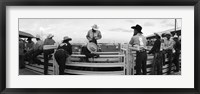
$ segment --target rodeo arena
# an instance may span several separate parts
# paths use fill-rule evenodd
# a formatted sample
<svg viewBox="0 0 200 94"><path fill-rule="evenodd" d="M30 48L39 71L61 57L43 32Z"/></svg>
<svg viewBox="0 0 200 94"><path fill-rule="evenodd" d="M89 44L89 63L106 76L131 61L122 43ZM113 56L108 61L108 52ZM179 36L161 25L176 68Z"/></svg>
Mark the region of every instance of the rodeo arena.
<svg viewBox="0 0 200 94"><path fill-rule="evenodd" d="M132 38L125 43L97 43L102 37L101 33L98 29L98 27L95 23L85 36L89 43L69 43L74 40L68 36L63 36L63 39L61 43L57 43L53 40L54 35L50 34L43 40L40 38L40 34L35 36L25 31L19 31L19 75L181 75L181 28L175 28L168 30L158 32L147 36L143 36L142 27L138 24L132 27L133 33ZM34 44L33 40L37 40Z"/></svg>

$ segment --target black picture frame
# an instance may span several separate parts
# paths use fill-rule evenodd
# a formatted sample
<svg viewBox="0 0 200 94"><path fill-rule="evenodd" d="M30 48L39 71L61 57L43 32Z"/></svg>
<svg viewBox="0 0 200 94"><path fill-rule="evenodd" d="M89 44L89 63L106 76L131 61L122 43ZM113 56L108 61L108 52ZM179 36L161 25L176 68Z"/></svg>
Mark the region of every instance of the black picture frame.
<svg viewBox="0 0 200 94"><path fill-rule="evenodd" d="M183 94L200 94L200 66L199 62L200 58L198 57L200 52L199 50L200 44L200 32L200 0L0 0L0 53L0 92L3 94L32 94L30 93L39 94L76 94L80 93L91 94L101 94L99 93L108 94L119 94L123 93L130 94ZM195 32L194 39L194 45L195 49L194 58L195 62L194 71L195 74L194 79L194 84L195 84L194 88L161 88L163 89L155 88L135 88L131 89L125 88L94 88L78 88L68 89L70 88L64 89L46 88L40 89L42 88L36 88L32 89L32 88L27 89L23 88L6 88L6 6L194 6L194 28Z"/></svg>

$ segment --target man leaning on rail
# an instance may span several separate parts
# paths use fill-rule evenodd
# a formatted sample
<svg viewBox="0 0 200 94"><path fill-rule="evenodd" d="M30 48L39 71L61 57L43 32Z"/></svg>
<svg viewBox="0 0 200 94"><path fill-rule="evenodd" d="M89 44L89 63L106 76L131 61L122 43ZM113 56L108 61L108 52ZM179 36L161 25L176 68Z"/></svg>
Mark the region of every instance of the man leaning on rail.
<svg viewBox="0 0 200 94"><path fill-rule="evenodd" d="M49 58L51 58L51 54L54 53L54 49L48 49L50 50L46 50L42 51L44 52L44 75L47 75L48 74L48 70ZM50 34L49 34L45 40L44 43L44 45L54 45L55 41L53 39L54 35Z"/></svg>
<svg viewBox="0 0 200 94"><path fill-rule="evenodd" d="M63 39L62 43L60 44L59 45L54 55L57 63L59 66L59 75L64 75L65 65L67 62L68 58L72 53L72 45L68 42L72 40L72 38L70 38L67 36L66 35Z"/></svg>
<svg viewBox="0 0 200 94"><path fill-rule="evenodd" d="M130 28L134 29L134 34L131 39L129 43L133 48L134 51L135 49L136 53L136 75L142 75L140 74L146 75L147 73L146 69L147 53L146 51L147 47L146 45L147 41L145 35L144 37L142 31L141 33L142 27L139 25L135 25L137 26L133 26Z"/></svg>

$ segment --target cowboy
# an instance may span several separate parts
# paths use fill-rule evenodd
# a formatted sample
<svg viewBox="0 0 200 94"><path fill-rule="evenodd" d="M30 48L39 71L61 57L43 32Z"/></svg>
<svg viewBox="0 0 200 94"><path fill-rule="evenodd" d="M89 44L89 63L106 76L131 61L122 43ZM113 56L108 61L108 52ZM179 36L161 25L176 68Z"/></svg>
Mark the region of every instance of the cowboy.
<svg viewBox="0 0 200 94"><path fill-rule="evenodd" d="M26 47L25 60L27 60L29 63L30 64L34 63L32 61L32 56L34 52L34 41L33 43L32 38L29 37L27 40L29 42L26 43Z"/></svg>
<svg viewBox="0 0 200 94"><path fill-rule="evenodd" d="M171 38L171 33L165 33L166 40L165 38L164 43L164 48L165 54L167 54L168 61L169 67L168 65L168 70L167 74L171 74L172 60L172 55L174 42Z"/></svg>
<svg viewBox="0 0 200 94"><path fill-rule="evenodd" d="M142 75L140 74L146 75L146 67L147 55L146 48L147 50L146 43L147 43L146 36L145 38L142 34L144 33L141 32L142 28L141 26L137 24L136 26L133 26L130 28L134 29L134 34L129 43L129 44L133 46L134 48L133 50L137 51L136 52L136 75ZM142 73L141 71L142 68Z"/></svg>
<svg viewBox="0 0 200 94"><path fill-rule="evenodd" d="M32 51L33 51L34 47L34 41L33 43L32 38L29 37L27 40L29 42L26 44L26 48L27 52Z"/></svg>
<svg viewBox="0 0 200 94"><path fill-rule="evenodd" d="M84 45L81 49L81 54L83 54L87 57L84 58L84 61L89 62L89 60L88 59L93 57L96 58L100 56L98 54L94 54L94 52L97 52L97 48L98 49L96 44L91 42L89 43L85 46Z"/></svg>
<svg viewBox="0 0 200 94"><path fill-rule="evenodd" d="M91 27L93 28L89 30L86 36L86 38L90 41L88 42L93 42L93 43L97 44L97 40L101 39L102 37L101 33L98 29L99 27L95 24Z"/></svg>
<svg viewBox="0 0 200 94"><path fill-rule="evenodd" d="M23 40L21 39L19 39L19 67L20 69L25 68L24 56L25 44Z"/></svg>
<svg viewBox="0 0 200 94"><path fill-rule="evenodd" d="M34 47L34 51L32 59L34 60L32 61L39 65L43 63L36 57L39 55L43 53L43 46L44 42L41 40L40 35L36 35L36 41L37 41Z"/></svg>
<svg viewBox="0 0 200 94"><path fill-rule="evenodd" d="M50 54L54 53L54 49L49 49L51 50L46 50L42 51L44 52L44 74L47 75L48 73L48 65L49 57L50 59L52 55ZM51 34L49 34L45 40L44 43L44 45L54 45L55 41L51 38L55 37Z"/></svg>
<svg viewBox="0 0 200 94"><path fill-rule="evenodd" d="M152 63L152 67L151 74L156 75L156 74L161 75L162 75L162 60L163 62L162 58L161 45L161 38L159 34L158 33L154 33L155 37L156 37L156 41L155 41L153 46L151 50L150 50L148 54L153 54L154 56L153 62Z"/></svg>
<svg viewBox="0 0 200 94"><path fill-rule="evenodd" d="M65 65L66 62L67 64L67 59L72 53L72 45L68 42L72 40L72 39L67 36L66 35L63 39L63 42L60 44L59 45L54 55L57 63L59 66L59 75L64 75Z"/></svg>
<svg viewBox="0 0 200 94"><path fill-rule="evenodd" d="M173 39L174 41L175 42L173 47L175 51L175 53L173 53L174 58L173 59L174 65L175 63L176 68L175 72L179 72L180 70L180 66L179 59L181 51L181 43L177 35L175 35Z"/></svg>

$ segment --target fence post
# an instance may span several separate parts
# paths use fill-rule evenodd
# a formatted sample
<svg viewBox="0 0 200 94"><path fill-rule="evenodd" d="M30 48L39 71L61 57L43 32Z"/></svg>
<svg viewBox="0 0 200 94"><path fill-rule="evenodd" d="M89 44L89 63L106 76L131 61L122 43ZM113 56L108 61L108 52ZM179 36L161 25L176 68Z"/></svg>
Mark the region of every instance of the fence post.
<svg viewBox="0 0 200 94"><path fill-rule="evenodd" d="M127 62L127 75L131 75L131 57L130 53L131 55L130 49L128 43L126 48L127 48L126 54Z"/></svg>

